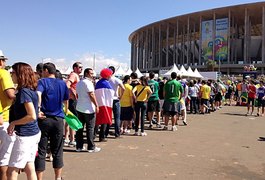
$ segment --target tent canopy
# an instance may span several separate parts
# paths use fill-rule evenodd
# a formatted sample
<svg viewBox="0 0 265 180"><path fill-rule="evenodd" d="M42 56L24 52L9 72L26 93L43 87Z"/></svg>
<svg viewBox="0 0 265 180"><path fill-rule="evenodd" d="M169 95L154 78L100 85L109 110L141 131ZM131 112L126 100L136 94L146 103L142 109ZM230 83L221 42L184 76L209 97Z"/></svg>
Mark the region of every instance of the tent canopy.
<svg viewBox="0 0 265 180"><path fill-rule="evenodd" d="M122 76L126 75L126 73L120 65L119 67L115 73L116 76Z"/></svg>
<svg viewBox="0 0 265 180"><path fill-rule="evenodd" d="M196 78L203 78L203 76L198 72L197 67L194 71L194 74Z"/></svg>
<svg viewBox="0 0 265 180"><path fill-rule="evenodd" d="M135 72L137 74L138 78L142 77L143 75L138 68L137 68Z"/></svg>
<svg viewBox="0 0 265 180"><path fill-rule="evenodd" d="M177 68L176 64L174 64L171 69L164 74L166 76L170 76L172 72L176 72L178 74L179 73L179 69Z"/></svg>

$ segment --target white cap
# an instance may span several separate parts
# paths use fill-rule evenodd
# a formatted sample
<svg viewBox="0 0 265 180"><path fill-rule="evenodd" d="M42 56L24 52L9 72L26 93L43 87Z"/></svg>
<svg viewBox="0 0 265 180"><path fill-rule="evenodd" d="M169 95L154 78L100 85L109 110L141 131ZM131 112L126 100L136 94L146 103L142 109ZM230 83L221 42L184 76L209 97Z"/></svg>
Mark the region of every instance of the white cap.
<svg viewBox="0 0 265 180"><path fill-rule="evenodd" d="M8 58L4 56L3 52L2 51L1 49L0 52L0 61L2 59L7 60Z"/></svg>

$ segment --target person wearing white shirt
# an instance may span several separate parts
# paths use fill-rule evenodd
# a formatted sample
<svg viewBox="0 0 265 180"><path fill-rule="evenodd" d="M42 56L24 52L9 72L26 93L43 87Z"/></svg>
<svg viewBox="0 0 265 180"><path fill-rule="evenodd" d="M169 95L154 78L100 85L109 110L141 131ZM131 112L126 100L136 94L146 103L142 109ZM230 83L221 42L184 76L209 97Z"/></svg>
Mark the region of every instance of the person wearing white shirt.
<svg viewBox="0 0 265 180"><path fill-rule="evenodd" d="M88 153L89 152L98 152L101 150L100 148L95 146L94 141L95 116L95 115L99 110L98 104L96 100L94 92L95 90L93 82L93 70L90 68L88 68L84 70L84 78L80 81L78 82L76 86L77 97L77 104L76 108L79 120L82 122L83 128L79 129L76 133L76 151L79 152L83 150L85 150L83 146L84 145L83 132L84 126L86 126L87 146Z"/></svg>
<svg viewBox="0 0 265 180"><path fill-rule="evenodd" d="M121 80L116 77L115 78L114 72L115 74L115 68L112 66L110 66L109 69L111 69L113 73L112 77L109 80L110 85L111 85L114 90L113 110L114 119L115 131L115 136L116 138L120 137L120 97L122 97L122 95L125 89L123 84ZM110 127L108 124L105 135L107 137L109 133L109 129Z"/></svg>

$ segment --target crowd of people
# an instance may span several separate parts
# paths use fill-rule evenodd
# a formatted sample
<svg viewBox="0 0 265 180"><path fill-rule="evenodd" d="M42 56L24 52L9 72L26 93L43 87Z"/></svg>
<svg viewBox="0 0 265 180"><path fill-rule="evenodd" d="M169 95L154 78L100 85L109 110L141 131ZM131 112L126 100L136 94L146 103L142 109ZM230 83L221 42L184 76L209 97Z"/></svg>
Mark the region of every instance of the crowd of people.
<svg viewBox="0 0 265 180"><path fill-rule="evenodd" d="M251 79L242 81L238 81L189 80L179 77L176 72L172 72L170 78L156 78L154 72L150 72L148 77L143 76L138 78L136 72L125 76L121 79L115 77L115 67L111 66L100 71L100 79L96 79L92 68L84 68L81 62L73 63L73 71L65 80L52 62L37 64L36 74L30 65L22 62L14 63L11 73L4 69L7 59L0 50L0 169L0 179L17 179L19 173L22 169L26 174L28 179L32 180L37 179L42 180L44 173L47 154L51 154L55 180L62 179L63 157L63 146L75 147L76 152L86 151L90 153L100 152L101 148L96 146L94 140L98 137L100 142L106 142L109 135L117 138L130 133L136 136L147 136L145 123L148 123L148 128L176 131L180 119L184 126L188 126L187 113L204 115L220 109L224 105L239 105L246 101L247 107L247 115L253 115L256 102L257 108L257 116L264 116L265 96L265 89L263 80L257 82ZM65 116L71 111L83 125L76 132L70 128L68 123L64 121ZM248 93L247 99L242 98L242 93ZM84 128L87 142L86 146L84 139ZM110 131L113 123L114 130Z"/></svg>

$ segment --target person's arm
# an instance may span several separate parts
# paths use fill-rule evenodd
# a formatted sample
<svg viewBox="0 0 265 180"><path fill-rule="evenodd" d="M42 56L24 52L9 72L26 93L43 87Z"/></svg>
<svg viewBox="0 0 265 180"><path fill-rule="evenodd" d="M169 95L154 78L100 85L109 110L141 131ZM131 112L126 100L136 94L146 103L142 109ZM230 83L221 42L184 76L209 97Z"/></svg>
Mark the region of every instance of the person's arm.
<svg viewBox="0 0 265 180"><path fill-rule="evenodd" d="M15 97L15 89L13 88L9 88L11 89L7 89L4 91L7 97L12 100L15 99L16 95Z"/></svg>
<svg viewBox="0 0 265 180"><path fill-rule="evenodd" d="M92 90L92 92L88 92L88 94L92 103L95 105L96 109L96 113L100 112L99 111L99 107L95 96L95 94Z"/></svg>
<svg viewBox="0 0 265 180"><path fill-rule="evenodd" d="M36 114L36 112L34 106L32 102L28 102L24 103L24 104L27 114L23 118L13 121L10 123L8 128L7 129L8 134L11 135L13 134L15 126L18 125L22 125L27 124L27 123L37 119Z"/></svg>
<svg viewBox="0 0 265 180"><path fill-rule="evenodd" d="M38 118L41 119L45 119L46 117L42 111L41 110L42 96L42 92L38 91L37 90L38 98L38 111L39 109L38 114Z"/></svg>
<svg viewBox="0 0 265 180"><path fill-rule="evenodd" d="M64 100L63 102L65 109L65 113L67 116L69 109L68 111L69 103L68 105L68 100Z"/></svg>
<svg viewBox="0 0 265 180"><path fill-rule="evenodd" d="M119 84L120 91L119 95L119 99L121 99L121 97L122 97L125 90L125 88L123 84L121 84L123 83Z"/></svg>

